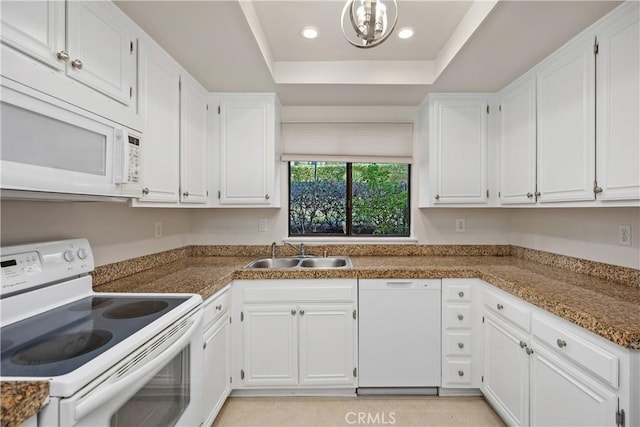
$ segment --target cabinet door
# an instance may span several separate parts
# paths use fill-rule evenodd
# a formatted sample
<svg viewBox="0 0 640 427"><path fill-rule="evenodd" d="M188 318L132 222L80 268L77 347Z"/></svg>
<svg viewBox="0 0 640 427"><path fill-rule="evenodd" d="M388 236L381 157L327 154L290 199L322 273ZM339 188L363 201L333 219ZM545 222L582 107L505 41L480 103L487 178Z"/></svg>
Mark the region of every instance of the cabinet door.
<svg viewBox="0 0 640 427"><path fill-rule="evenodd" d="M603 386L590 379L578 370L568 364L540 345L536 345L532 356L531 377L531 425L540 426L603 426L614 425L617 406L617 396Z"/></svg>
<svg viewBox="0 0 640 427"><path fill-rule="evenodd" d="M180 159L180 181L181 187L180 202L185 203L207 203L207 197L207 93L201 86L186 76L182 79L181 92L181 103L180 114L181 118Z"/></svg>
<svg viewBox="0 0 640 427"><path fill-rule="evenodd" d="M433 156L431 163L435 174L432 195L434 204L474 204L487 203L487 100L483 97L448 97L443 96L434 98L431 107L431 125L430 140Z"/></svg>
<svg viewBox="0 0 640 427"><path fill-rule="evenodd" d="M126 105L130 103L133 96L132 75L135 71L135 41L132 32L120 14L116 5L110 2L82 1L68 1L67 6L67 45L70 58L67 68L67 75L108 96Z"/></svg>
<svg viewBox="0 0 640 427"><path fill-rule="evenodd" d="M593 186L595 177L595 79L595 62L593 50L593 39L582 38L580 43L575 43L557 55L540 69L537 79L538 100L537 104L538 156L538 190L541 194L539 198L540 203L588 200L594 200Z"/></svg>
<svg viewBox="0 0 640 427"><path fill-rule="evenodd" d="M483 390L486 397L505 421L507 425L525 426L529 424L529 357L525 350L525 341L516 331L503 322L486 314L485 319L485 364Z"/></svg>
<svg viewBox="0 0 640 427"><path fill-rule="evenodd" d="M230 317L227 315L222 318L206 332L204 336L203 369L203 420L205 420L205 425L210 426L224 403L231 389L230 384L230 335L230 325L229 321Z"/></svg>
<svg viewBox="0 0 640 427"><path fill-rule="evenodd" d="M503 94L500 104L501 167L500 184L500 203L505 204L535 203L536 183L536 102L535 79L531 78Z"/></svg>
<svg viewBox="0 0 640 427"><path fill-rule="evenodd" d="M274 104L266 101L239 98L237 99L222 99L220 106L220 153L221 157L220 172L220 204L226 204L264 205L268 206L273 195L274 139Z"/></svg>
<svg viewBox="0 0 640 427"><path fill-rule="evenodd" d="M640 200L640 78L640 31L638 2L630 2L625 7L629 9L625 15L619 16L617 20L609 23L598 33L599 49L597 60L597 182L602 191L596 198L606 200Z"/></svg>
<svg viewBox="0 0 640 427"><path fill-rule="evenodd" d="M330 305L307 304L299 306L299 345L300 367L300 385L346 385L355 384L355 375L356 359L355 355L356 341L355 337L356 321L353 315L355 307L351 304L336 304Z"/></svg>
<svg viewBox="0 0 640 427"><path fill-rule="evenodd" d="M56 55L60 52L65 53L65 2L57 0L45 1L19 1L4 1L0 2L1 32L2 42L54 68L61 70L65 69L65 62Z"/></svg>
<svg viewBox="0 0 640 427"><path fill-rule="evenodd" d="M243 309L243 338L244 376L243 380L245 386L280 386L297 385L298 377L297 307L291 304L286 305L245 305Z"/></svg>
<svg viewBox="0 0 640 427"><path fill-rule="evenodd" d="M179 121L180 117L179 90L180 78L178 66L167 55L154 45L141 43L141 66L142 84L141 88L142 110L145 121L142 161L143 165L142 171L144 191L140 200L158 202L177 202L179 198Z"/></svg>

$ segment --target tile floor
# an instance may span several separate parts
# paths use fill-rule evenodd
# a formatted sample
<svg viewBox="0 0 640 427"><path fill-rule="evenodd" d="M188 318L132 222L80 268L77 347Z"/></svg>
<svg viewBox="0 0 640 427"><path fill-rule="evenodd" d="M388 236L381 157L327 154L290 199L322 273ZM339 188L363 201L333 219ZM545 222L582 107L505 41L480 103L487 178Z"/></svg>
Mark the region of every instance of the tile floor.
<svg viewBox="0 0 640 427"><path fill-rule="evenodd" d="M433 426L505 426L483 397L366 397L300 397L254 398L243 397L229 398L220 412L212 427L332 427L387 426L391 427L418 426L422 427Z"/></svg>

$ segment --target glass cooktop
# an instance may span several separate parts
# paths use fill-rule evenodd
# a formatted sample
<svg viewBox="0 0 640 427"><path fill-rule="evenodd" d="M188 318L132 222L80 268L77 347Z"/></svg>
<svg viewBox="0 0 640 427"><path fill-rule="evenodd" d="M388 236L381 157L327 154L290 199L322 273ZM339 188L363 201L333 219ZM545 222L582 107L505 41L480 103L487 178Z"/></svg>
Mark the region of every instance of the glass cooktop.
<svg viewBox="0 0 640 427"><path fill-rule="evenodd" d="M88 297L53 309L4 327L0 330L1 358L0 372L3 377L48 377L66 374L76 369L124 340L136 332L150 324L190 298L185 296L164 296L160 297L138 296L102 296Z"/></svg>

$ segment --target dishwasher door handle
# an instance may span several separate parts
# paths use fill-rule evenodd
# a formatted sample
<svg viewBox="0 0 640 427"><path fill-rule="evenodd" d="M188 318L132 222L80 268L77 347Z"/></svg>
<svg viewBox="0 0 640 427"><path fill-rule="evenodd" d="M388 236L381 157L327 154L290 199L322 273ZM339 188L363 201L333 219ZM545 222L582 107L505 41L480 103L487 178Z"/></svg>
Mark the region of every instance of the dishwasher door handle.
<svg viewBox="0 0 640 427"><path fill-rule="evenodd" d="M386 282L386 286L389 288L396 289L410 288L414 288L416 284L415 282L411 281L395 281L391 282Z"/></svg>

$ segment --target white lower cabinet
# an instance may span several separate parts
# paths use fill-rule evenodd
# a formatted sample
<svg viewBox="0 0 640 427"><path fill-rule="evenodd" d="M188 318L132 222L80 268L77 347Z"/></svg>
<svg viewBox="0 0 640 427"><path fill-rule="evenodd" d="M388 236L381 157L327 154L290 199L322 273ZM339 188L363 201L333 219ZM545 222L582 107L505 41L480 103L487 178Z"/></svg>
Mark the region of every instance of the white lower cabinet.
<svg viewBox="0 0 640 427"><path fill-rule="evenodd" d="M484 292L484 348L485 355L482 391L489 402L508 425L529 426L613 426L636 425L639 410L634 403L635 384L639 381L637 353L622 348L581 328L494 288L486 284ZM626 417L626 424L621 421Z"/></svg>
<svg viewBox="0 0 640 427"><path fill-rule="evenodd" d="M205 302L204 315L203 356L203 418L205 426L210 426L219 412L231 390L230 376L231 362L231 345L230 310L229 299L232 293L227 289L213 296Z"/></svg>
<svg viewBox="0 0 640 427"><path fill-rule="evenodd" d="M475 395L480 387L482 366L482 338L481 309L479 305L482 282L477 279L442 279L442 387L441 394L447 394L446 389L475 389ZM458 390L455 394L462 394Z"/></svg>
<svg viewBox="0 0 640 427"><path fill-rule="evenodd" d="M234 347L234 389L279 388L356 388L357 334L356 306L357 302L357 285L355 279L299 280L234 281L234 317L238 322L234 324L234 336L240 338Z"/></svg>
<svg viewBox="0 0 640 427"><path fill-rule="evenodd" d="M591 379L586 375L557 356L534 341L535 349L532 354L531 367L530 400L531 400L530 421L533 426L548 426L552 425L573 426L615 425L615 416L618 400L617 395L606 387Z"/></svg>
<svg viewBox="0 0 640 427"><path fill-rule="evenodd" d="M528 349L525 334L509 326L506 322L486 314L485 319L485 364L483 389L485 396L503 419L509 425L528 425L529 395L529 357L526 351Z"/></svg>
<svg viewBox="0 0 640 427"><path fill-rule="evenodd" d="M297 311L294 305L288 304L274 304L270 305L245 305L241 313L243 345L243 367L240 371L240 378L245 386L290 386L298 384L297 317Z"/></svg>

